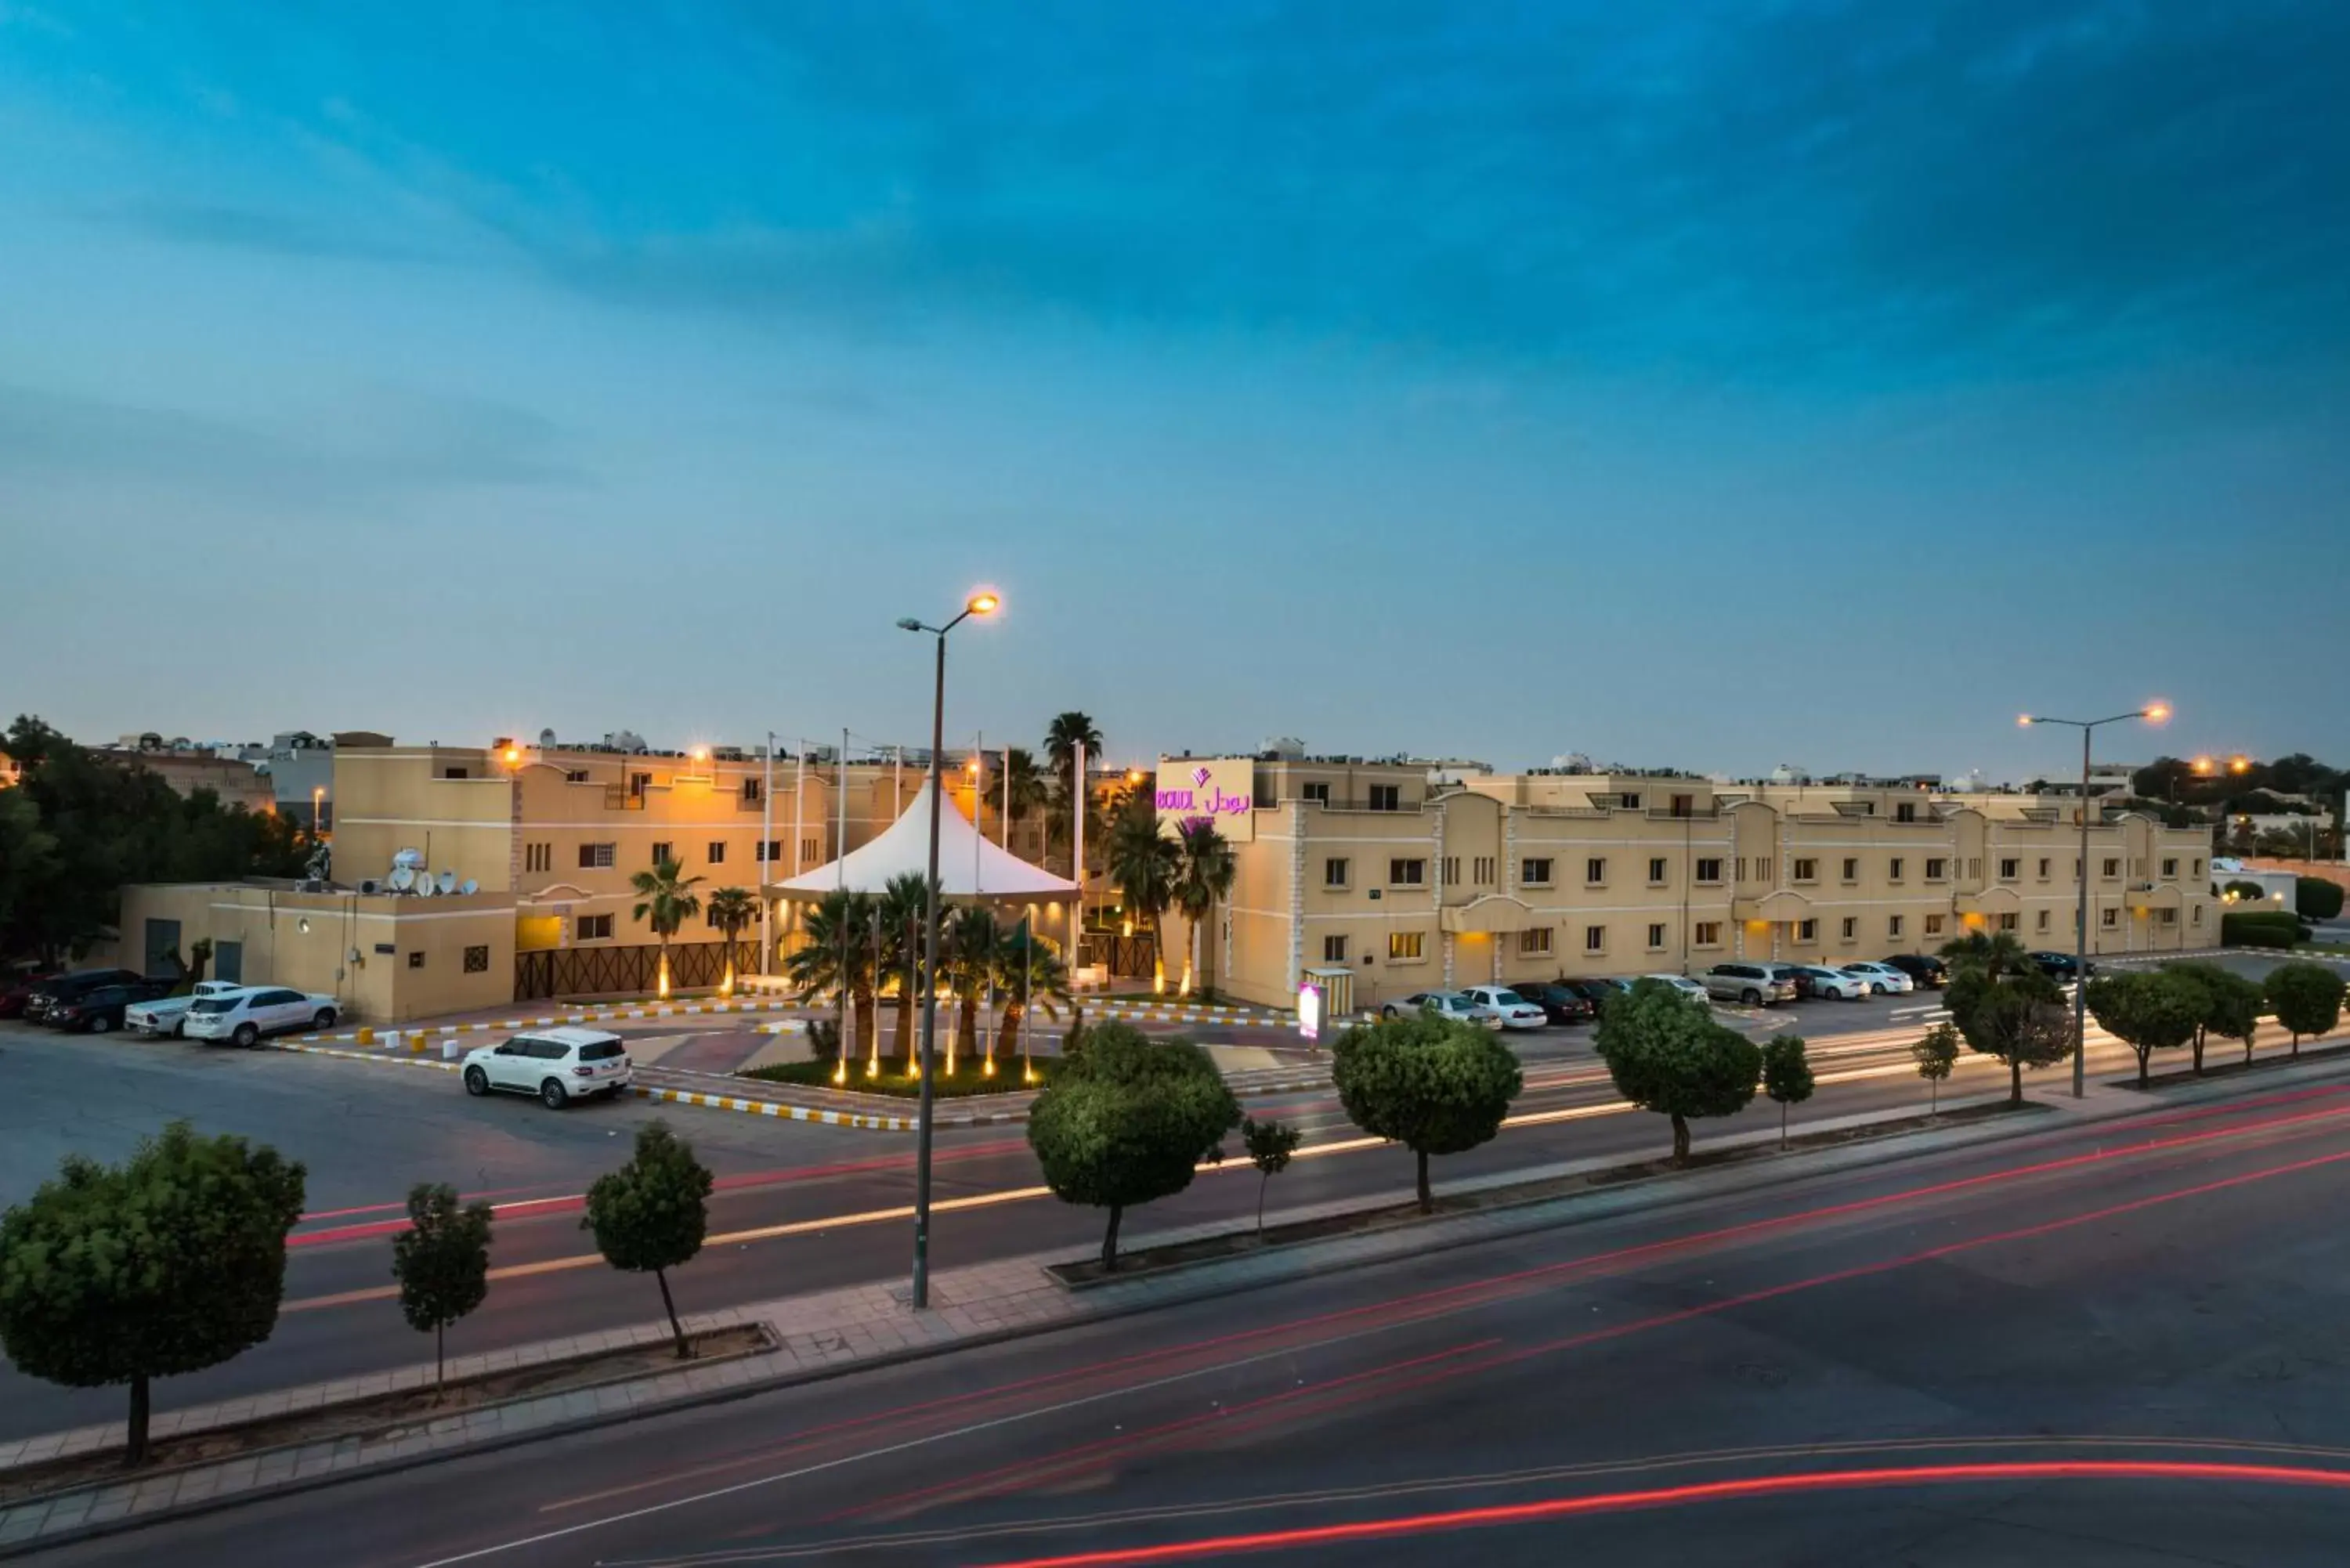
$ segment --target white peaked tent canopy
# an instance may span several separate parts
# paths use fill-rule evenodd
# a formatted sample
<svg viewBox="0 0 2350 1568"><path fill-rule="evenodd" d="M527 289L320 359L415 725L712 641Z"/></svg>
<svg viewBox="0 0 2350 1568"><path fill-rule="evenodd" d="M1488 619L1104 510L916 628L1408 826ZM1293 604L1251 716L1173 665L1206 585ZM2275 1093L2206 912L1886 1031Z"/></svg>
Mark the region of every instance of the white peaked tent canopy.
<svg viewBox="0 0 2350 1568"><path fill-rule="evenodd" d="M1053 875L984 839L968 819L950 802L940 814L939 879L943 898L1020 903L1072 898L1077 892L1076 883ZM771 893L795 899L819 899L844 886L848 891L878 895L899 875L922 876L928 865L931 785L927 778L910 805L882 835L839 859L768 887Z"/></svg>

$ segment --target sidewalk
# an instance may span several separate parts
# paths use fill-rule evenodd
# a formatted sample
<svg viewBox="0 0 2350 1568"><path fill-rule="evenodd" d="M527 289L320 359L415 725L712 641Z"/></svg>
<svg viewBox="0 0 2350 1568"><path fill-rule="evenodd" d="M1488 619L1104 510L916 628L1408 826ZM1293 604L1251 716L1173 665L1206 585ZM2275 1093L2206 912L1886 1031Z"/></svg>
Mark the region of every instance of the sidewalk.
<svg viewBox="0 0 2350 1568"><path fill-rule="evenodd" d="M689 1331L756 1322L767 1324L781 1345L770 1354L577 1391L522 1399L365 1436L349 1436L107 1481L0 1508L0 1555L293 1490L303 1490L362 1471L377 1474L703 1402L746 1390L786 1387L856 1370L996 1342L1641 1210L1662 1210L1907 1158L2012 1139L2071 1122L2113 1120L2162 1102L2100 1084L2081 1102L2052 1086L2035 1096L2058 1114L1989 1121L1805 1152L1779 1161L1704 1169L1295 1245L1071 1293L1049 1281L1043 1266L1067 1259L1066 1249L935 1274L931 1310L911 1312L895 1283L873 1283L687 1315ZM404 1369L156 1415L152 1430L158 1438L431 1381L432 1366L426 1362ZM450 1359L452 1377L666 1339L664 1322ZM0 1469L120 1444L124 1428L116 1423L0 1445ZM1452 1195L1534 1182L1621 1166L1620 1154L1442 1182ZM1408 1201L1406 1186L1388 1195L1283 1210L1274 1220L1300 1220ZM1229 1221L1129 1235L1132 1249L1231 1231ZM2263 1090L2340 1074L2339 1063L2263 1074L2252 1087ZM1915 1115L1901 1111L1822 1120L1804 1130L1828 1131ZM1708 1140L1711 1149L1775 1144L1776 1129ZM2225 1097L2239 1085L2222 1081L2216 1094L2176 1093L2166 1102ZM1999 1100L1996 1094L1951 1099L1949 1109Z"/></svg>

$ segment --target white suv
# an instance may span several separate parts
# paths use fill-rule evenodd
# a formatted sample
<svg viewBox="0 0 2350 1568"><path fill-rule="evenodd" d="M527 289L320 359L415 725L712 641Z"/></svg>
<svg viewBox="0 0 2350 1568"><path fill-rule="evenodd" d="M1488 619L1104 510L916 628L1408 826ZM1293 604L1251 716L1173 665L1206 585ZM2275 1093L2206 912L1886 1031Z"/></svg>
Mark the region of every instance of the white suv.
<svg viewBox="0 0 2350 1568"><path fill-rule="evenodd" d="M572 1027L554 1027L518 1035L501 1044L478 1048L465 1056L462 1075L466 1092L476 1096L501 1089L536 1096L549 1109L563 1109L571 1100L597 1096L619 1096L631 1084L631 1064L620 1037L605 1032Z"/></svg>
<svg viewBox="0 0 2350 1568"><path fill-rule="evenodd" d="M331 996L307 994L286 989L255 986L194 1001L182 1020L182 1032L189 1039L229 1041L241 1047L253 1047L265 1035L311 1029L320 1031L332 1027L338 1016L338 1002Z"/></svg>
<svg viewBox="0 0 2350 1568"><path fill-rule="evenodd" d="M188 1012L195 1002L207 998L230 994L246 989L237 982L205 981L197 982L190 993L164 997L130 1005L124 1012L125 1029L161 1037L180 1035Z"/></svg>

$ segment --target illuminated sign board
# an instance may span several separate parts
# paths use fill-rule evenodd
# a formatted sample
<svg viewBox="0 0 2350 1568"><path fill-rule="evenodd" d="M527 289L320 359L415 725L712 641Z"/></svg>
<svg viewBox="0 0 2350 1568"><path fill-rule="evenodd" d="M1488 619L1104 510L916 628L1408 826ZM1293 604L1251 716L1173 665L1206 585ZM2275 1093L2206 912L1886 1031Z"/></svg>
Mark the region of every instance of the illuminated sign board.
<svg viewBox="0 0 2350 1568"><path fill-rule="evenodd" d="M1309 981L1301 984L1297 1001L1298 1027L1301 1037L1309 1042L1318 1041L1323 1014L1324 997L1320 986Z"/></svg>
<svg viewBox="0 0 2350 1568"><path fill-rule="evenodd" d="M1160 824L1171 832L1191 820L1208 820L1230 842L1243 843L1253 840L1254 767L1253 759L1162 759L1154 782L1154 800Z"/></svg>

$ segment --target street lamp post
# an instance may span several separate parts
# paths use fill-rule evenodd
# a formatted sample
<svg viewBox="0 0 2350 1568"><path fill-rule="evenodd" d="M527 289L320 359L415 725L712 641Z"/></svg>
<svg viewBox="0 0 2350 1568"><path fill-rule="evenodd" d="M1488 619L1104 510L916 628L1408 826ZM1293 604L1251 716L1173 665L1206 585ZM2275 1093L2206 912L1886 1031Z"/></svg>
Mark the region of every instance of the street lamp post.
<svg viewBox="0 0 2350 1568"><path fill-rule="evenodd" d="M2136 711L2089 722L2028 714L2020 717L2021 725L2053 724L2077 728L2082 735L2080 847L2077 884L2075 969L2074 972L2074 1031L2072 1093L2076 1099L2085 1096L2085 1010L2088 940L2089 794L2092 737L2095 729L2111 723L2140 719L2158 724L2167 721L2171 711L2168 704L2158 701Z"/></svg>
<svg viewBox="0 0 2350 1568"><path fill-rule="evenodd" d="M931 1211L937 999L936 985L940 942L939 862L942 784L941 762L943 743L943 700L947 635L966 618L992 615L1001 605L995 593L982 591L972 595L962 612L942 626L931 627L911 617L897 622L901 630L933 633L936 641L933 717L930 759L931 804L929 823L921 989L922 994L914 1243L910 1304L918 1311L927 1307L929 1292L928 1234Z"/></svg>

